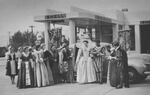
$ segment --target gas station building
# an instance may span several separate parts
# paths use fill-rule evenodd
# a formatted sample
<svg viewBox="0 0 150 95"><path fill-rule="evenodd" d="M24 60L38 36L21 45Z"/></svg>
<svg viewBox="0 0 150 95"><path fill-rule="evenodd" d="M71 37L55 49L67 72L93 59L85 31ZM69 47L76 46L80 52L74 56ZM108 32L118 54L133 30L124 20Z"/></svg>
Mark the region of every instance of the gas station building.
<svg viewBox="0 0 150 95"><path fill-rule="evenodd" d="M51 29L51 24L65 25L69 26L70 31L70 36L69 38L70 44L76 43L78 39L77 38L77 33L79 33L81 29L84 30L85 30L85 35L86 33L90 36L91 40L100 40L101 42L105 42L110 43L118 39L118 32L122 30L130 30L130 43L131 47L130 51L132 52L141 53L149 52L150 54L150 47L146 50L148 51L144 51L145 49L142 43L142 42L146 40L143 37L143 35L147 35L145 34L141 35L141 30L142 32L145 31L150 30L150 28L147 26L148 22L140 21L142 22L132 22L131 24L130 20L129 22L124 12L120 11L117 10L114 14L116 17L111 17L111 15L106 15L102 13L98 13L75 7L71 7L69 13L65 13L49 9L46 14L38 16L35 16L34 19L35 22L40 22L45 24L45 42L48 49L49 38L48 33Z"/></svg>

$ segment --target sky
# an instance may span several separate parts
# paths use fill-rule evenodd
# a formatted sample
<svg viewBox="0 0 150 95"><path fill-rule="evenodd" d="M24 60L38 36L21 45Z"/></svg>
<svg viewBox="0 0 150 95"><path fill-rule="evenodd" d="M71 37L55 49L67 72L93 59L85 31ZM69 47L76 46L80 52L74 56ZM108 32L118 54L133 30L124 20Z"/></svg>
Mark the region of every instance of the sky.
<svg viewBox="0 0 150 95"><path fill-rule="evenodd" d="M53 9L65 12L68 12L70 7L70 6L74 6L88 10L98 12L103 9L107 10L111 9L115 9L120 10L124 8L128 8L129 12L133 12L135 17L137 16L140 17L140 15L143 15L143 11L147 15L145 16L150 17L150 14L148 13L150 8L150 0L0 0L0 46L5 45L8 43L8 33L10 32L11 35L19 30L24 31L28 29L29 30L30 30L29 26L32 25L34 25L35 26L34 31L44 31L44 24L42 23L34 22L33 17L35 16L44 14L45 10L48 9Z"/></svg>

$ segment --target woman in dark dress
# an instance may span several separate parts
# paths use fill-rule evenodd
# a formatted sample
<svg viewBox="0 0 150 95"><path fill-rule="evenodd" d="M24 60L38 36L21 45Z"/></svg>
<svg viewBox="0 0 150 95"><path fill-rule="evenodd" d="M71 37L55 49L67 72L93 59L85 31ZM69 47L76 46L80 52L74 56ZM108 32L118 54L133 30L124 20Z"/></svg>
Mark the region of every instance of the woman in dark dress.
<svg viewBox="0 0 150 95"><path fill-rule="evenodd" d="M9 76L10 76L12 84L15 84L15 80L14 82L15 79L15 75L16 76L18 72L17 65L17 60L16 56L14 52L14 49L11 47L9 47L8 52L6 54L7 63L6 66L6 75Z"/></svg>
<svg viewBox="0 0 150 95"><path fill-rule="evenodd" d="M70 57L71 55L69 48L67 44L68 43L63 43L62 48L59 53L59 58L60 72L61 73L63 82L72 82L71 76L73 79L73 75L72 77L73 73L72 75L73 71L72 73L73 70L73 67L72 66Z"/></svg>
<svg viewBox="0 0 150 95"><path fill-rule="evenodd" d="M110 64L109 69L109 74L110 84L112 87L116 87L117 85L117 73L116 75L117 71L117 63L116 65L117 61L115 58L112 57L115 57L115 50L112 50L111 55L110 61L109 66Z"/></svg>
<svg viewBox="0 0 150 95"><path fill-rule="evenodd" d="M111 86L116 87L118 89L123 87L124 86L127 88L129 88L128 75L128 66L127 59L128 61L126 51L121 48L119 42L114 42L113 45L114 49L111 55L111 58L110 71L111 69L110 74L110 82Z"/></svg>
<svg viewBox="0 0 150 95"><path fill-rule="evenodd" d="M50 55L49 59L50 57L49 61L50 59L50 64L52 68L52 71L55 85L56 84L60 82L59 68L58 65L59 58L58 51L56 47L57 46L52 45L54 46L51 46Z"/></svg>
<svg viewBox="0 0 150 95"><path fill-rule="evenodd" d="M29 54L29 50L27 46L26 48L25 46L24 51L21 57L20 58L19 63L20 67L19 65L20 69L19 67L18 81L17 86L18 88L22 88L33 87L34 85L33 75L33 71L31 66L32 62L32 57L30 53Z"/></svg>

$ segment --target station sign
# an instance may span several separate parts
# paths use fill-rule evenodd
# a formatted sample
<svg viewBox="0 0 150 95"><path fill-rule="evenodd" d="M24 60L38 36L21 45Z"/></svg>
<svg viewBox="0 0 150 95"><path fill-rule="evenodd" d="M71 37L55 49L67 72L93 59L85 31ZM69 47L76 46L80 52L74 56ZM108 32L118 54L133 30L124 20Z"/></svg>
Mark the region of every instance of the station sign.
<svg viewBox="0 0 150 95"><path fill-rule="evenodd" d="M95 15L95 19L98 20L107 22L111 22L111 19L101 16Z"/></svg>
<svg viewBox="0 0 150 95"><path fill-rule="evenodd" d="M62 19L66 18L66 14L56 14L52 15L46 15L45 18L46 20L53 19Z"/></svg>

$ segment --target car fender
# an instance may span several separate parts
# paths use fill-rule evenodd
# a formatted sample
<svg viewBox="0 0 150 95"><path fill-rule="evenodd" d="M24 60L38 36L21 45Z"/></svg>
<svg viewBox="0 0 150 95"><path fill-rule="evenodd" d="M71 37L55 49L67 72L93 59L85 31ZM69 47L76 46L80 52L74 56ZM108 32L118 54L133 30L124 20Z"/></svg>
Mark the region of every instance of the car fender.
<svg viewBox="0 0 150 95"><path fill-rule="evenodd" d="M146 65L145 64L146 62L140 59L131 59L129 60L128 61L128 66L134 68L139 74L143 76L144 74L145 69L146 71Z"/></svg>

